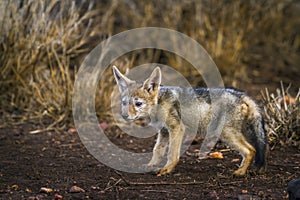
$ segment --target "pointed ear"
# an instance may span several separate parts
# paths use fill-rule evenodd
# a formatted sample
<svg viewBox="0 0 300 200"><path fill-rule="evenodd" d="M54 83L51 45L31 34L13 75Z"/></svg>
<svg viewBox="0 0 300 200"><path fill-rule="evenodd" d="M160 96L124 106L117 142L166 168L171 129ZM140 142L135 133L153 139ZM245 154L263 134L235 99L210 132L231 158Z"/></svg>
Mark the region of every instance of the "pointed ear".
<svg viewBox="0 0 300 200"><path fill-rule="evenodd" d="M119 86L120 93L121 92L123 92L127 87L128 89L129 84L133 83L134 81L131 80L125 76L118 70L116 66L114 66L112 67L114 76L118 86Z"/></svg>
<svg viewBox="0 0 300 200"><path fill-rule="evenodd" d="M145 81L143 85L144 89L148 91L148 92L152 92L158 90L161 83L161 71L159 67L156 67L151 74L149 78Z"/></svg>

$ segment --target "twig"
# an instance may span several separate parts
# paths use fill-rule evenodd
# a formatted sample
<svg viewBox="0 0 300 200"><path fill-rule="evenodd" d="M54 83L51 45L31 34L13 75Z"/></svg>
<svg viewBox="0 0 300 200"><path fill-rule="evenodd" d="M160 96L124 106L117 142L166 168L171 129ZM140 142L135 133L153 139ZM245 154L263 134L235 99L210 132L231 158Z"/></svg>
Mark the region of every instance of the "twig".
<svg viewBox="0 0 300 200"><path fill-rule="evenodd" d="M224 186L233 185L239 184L245 181L243 180L239 181L234 181L221 183L220 186Z"/></svg>
<svg viewBox="0 0 300 200"><path fill-rule="evenodd" d="M115 173L123 180L126 185L130 185L130 182L129 182L125 179L121 173L115 170Z"/></svg>
<svg viewBox="0 0 300 200"><path fill-rule="evenodd" d="M171 193L171 192L164 190L155 190L151 189L147 190L142 190L139 188L129 188L129 190L138 190L142 192L149 192L164 193Z"/></svg>
<svg viewBox="0 0 300 200"><path fill-rule="evenodd" d="M202 182L197 181L193 182L130 182L128 183L132 186L148 186L165 185L196 185L205 184L205 182Z"/></svg>
<svg viewBox="0 0 300 200"><path fill-rule="evenodd" d="M36 134L50 131L55 131L55 128L49 128L45 129L41 129L30 131L29 134Z"/></svg>
<svg viewBox="0 0 300 200"><path fill-rule="evenodd" d="M229 148L225 149L221 149L220 152L228 152L232 150Z"/></svg>
<svg viewBox="0 0 300 200"><path fill-rule="evenodd" d="M113 184L113 185L107 187L102 191L106 191L118 185L122 180L123 179L120 179Z"/></svg>
<svg viewBox="0 0 300 200"><path fill-rule="evenodd" d="M126 185L131 186L147 186L164 185L197 185L204 184L206 183L202 181L200 182L201 181L185 182L132 182L125 179L120 172L116 171L115 172L116 174L120 176L120 177L124 182Z"/></svg>

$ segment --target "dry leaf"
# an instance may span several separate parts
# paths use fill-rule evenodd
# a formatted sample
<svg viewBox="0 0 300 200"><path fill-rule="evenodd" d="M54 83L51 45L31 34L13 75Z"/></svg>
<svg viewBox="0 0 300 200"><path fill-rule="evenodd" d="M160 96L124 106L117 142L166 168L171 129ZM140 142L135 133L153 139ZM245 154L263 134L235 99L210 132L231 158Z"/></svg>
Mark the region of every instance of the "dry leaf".
<svg viewBox="0 0 300 200"><path fill-rule="evenodd" d="M223 159L223 154L220 152L213 152L209 154L210 159L211 158L218 159Z"/></svg>
<svg viewBox="0 0 300 200"><path fill-rule="evenodd" d="M69 128L68 133L76 133L78 131L74 128Z"/></svg>
<svg viewBox="0 0 300 200"><path fill-rule="evenodd" d="M197 153L201 152L200 151L199 149L196 149L192 152Z"/></svg>
<svg viewBox="0 0 300 200"><path fill-rule="evenodd" d="M290 104L295 104L296 103L296 99L292 97L290 97L286 95L283 97L278 99L278 103L282 105L284 105L284 101L285 102L289 105Z"/></svg>
<svg viewBox="0 0 300 200"><path fill-rule="evenodd" d="M234 159L232 159L231 162L236 163L234 162L239 162L241 160L238 158Z"/></svg>
<svg viewBox="0 0 300 200"><path fill-rule="evenodd" d="M17 184L13 184L15 185L12 185L12 189L17 190L18 189L18 185Z"/></svg>
<svg viewBox="0 0 300 200"><path fill-rule="evenodd" d="M58 194L55 194L54 198L57 199L63 199L63 196Z"/></svg>

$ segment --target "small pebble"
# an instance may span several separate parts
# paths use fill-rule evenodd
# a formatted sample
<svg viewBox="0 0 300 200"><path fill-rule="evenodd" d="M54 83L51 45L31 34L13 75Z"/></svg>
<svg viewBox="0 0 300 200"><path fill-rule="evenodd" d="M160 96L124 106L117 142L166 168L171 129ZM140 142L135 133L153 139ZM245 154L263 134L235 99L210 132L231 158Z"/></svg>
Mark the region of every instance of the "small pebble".
<svg viewBox="0 0 300 200"><path fill-rule="evenodd" d="M40 192L47 193L51 193L53 190L51 188L41 187Z"/></svg>
<svg viewBox="0 0 300 200"><path fill-rule="evenodd" d="M63 199L63 196L58 194L55 194L54 198L57 199Z"/></svg>
<svg viewBox="0 0 300 200"><path fill-rule="evenodd" d="M72 193L86 192L85 191L85 190L77 186L73 186L71 187L69 192Z"/></svg>
<svg viewBox="0 0 300 200"><path fill-rule="evenodd" d="M248 192L248 191L244 189L245 190L240 191L243 193L241 194L247 194Z"/></svg>

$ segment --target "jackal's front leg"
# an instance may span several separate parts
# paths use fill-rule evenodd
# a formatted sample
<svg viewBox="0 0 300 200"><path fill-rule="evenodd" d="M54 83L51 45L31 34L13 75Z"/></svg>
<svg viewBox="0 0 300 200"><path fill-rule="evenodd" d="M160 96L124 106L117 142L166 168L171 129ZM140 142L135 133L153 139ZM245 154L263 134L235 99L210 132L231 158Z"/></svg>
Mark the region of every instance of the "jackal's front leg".
<svg viewBox="0 0 300 200"><path fill-rule="evenodd" d="M169 138L169 134L167 129L166 128L162 128L158 134L156 143L153 150L153 155L151 160L147 165L148 168L151 168L157 165L161 162L162 159L165 154L165 153L167 146Z"/></svg>
<svg viewBox="0 0 300 200"><path fill-rule="evenodd" d="M184 136L185 128L183 124L179 122L179 123L175 124L177 125L171 126L173 128L169 130L170 134L169 135L169 150L167 160L168 158L168 160L165 166L160 170L160 174L162 175L166 174L171 173L177 164L179 160L181 147L183 136Z"/></svg>

